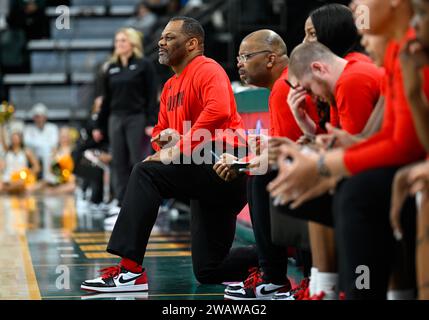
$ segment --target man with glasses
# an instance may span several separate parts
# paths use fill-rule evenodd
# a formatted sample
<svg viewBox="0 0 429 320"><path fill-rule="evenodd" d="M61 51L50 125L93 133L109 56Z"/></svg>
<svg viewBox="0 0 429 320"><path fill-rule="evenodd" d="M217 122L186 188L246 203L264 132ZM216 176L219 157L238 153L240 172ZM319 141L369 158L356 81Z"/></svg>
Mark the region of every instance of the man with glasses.
<svg viewBox="0 0 429 320"><path fill-rule="evenodd" d="M295 141L301 137L303 133L298 126L292 113L286 101L290 88L287 83L289 59L287 55L287 48L285 43L279 35L272 30L257 30L245 37L241 43L237 59L240 78L244 83L270 89L269 104L271 144L274 140L282 141L284 140ZM252 175L248 182L248 200L258 255L260 269L256 272L251 272L246 282L229 285L225 290L225 298L242 300L251 299L267 299L279 292L287 292L291 290L291 285L287 277L287 248L273 244L271 238L271 227L269 201L269 195L266 190L266 186L277 175L275 170L262 175ZM219 177L226 178L225 172L229 172L229 177L234 176L234 172L227 163L214 165ZM308 112L316 123L318 122L317 112L314 104L309 104ZM261 156L252 159L252 166L261 161L267 161L267 150L263 150Z"/></svg>
<svg viewBox="0 0 429 320"><path fill-rule="evenodd" d="M262 50L260 51L253 52L251 53L243 54L239 54L237 57L237 62L240 63L245 63L250 59L255 56L264 53L273 53L272 51L268 50Z"/></svg>
<svg viewBox="0 0 429 320"><path fill-rule="evenodd" d="M237 111L233 93L229 80L224 70L213 60L203 56L204 46L204 30L197 20L186 17L177 17L170 20L163 32L159 41L159 62L172 68L175 74L166 83L162 92L158 122L154 129L152 141L156 154L135 165L131 174L121 210L107 248L109 253L122 257L120 264L103 270L101 277L83 282L81 289L99 292L123 292L148 290L147 276L142 264L151 231L156 220L159 207L163 198L191 198L191 244L193 269L197 280L202 283L220 283L226 281L241 281L246 277L248 268L257 265L257 256L254 247L231 248L235 235L236 217L246 203L246 178L242 176L229 182L220 179L212 168L213 164L197 164L193 161L189 164L165 164L166 158L161 162L161 149L168 140L171 146L162 150L170 160L181 159L189 156L185 140L191 140L191 150L195 151L200 142L190 139L198 129L204 129L211 134L213 144L230 145L236 150L242 146L232 133L243 130L242 121ZM188 121L192 124L189 132L184 132L183 121ZM216 129L227 130L221 135L214 134Z"/></svg>
<svg viewBox="0 0 429 320"><path fill-rule="evenodd" d="M237 66L239 70L240 79L245 83L270 90L269 104L270 122L270 135L286 137L294 141L301 137L303 133L298 126L289 108L286 103L287 96L290 88L286 81L288 78L288 66L289 60L285 43L278 34L270 30L260 30L252 33L243 39L239 49L239 54L237 57ZM312 118L317 119L317 114L314 107L309 111Z"/></svg>

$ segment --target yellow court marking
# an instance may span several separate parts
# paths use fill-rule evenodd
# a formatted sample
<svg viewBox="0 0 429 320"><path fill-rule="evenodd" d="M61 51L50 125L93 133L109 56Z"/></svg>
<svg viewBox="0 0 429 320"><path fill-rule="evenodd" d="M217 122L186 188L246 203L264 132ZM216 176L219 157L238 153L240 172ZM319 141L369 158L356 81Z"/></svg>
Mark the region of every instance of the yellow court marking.
<svg viewBox="0 0 429 320"><path fill-rule="evenodd" d="M105 239L103 238L99 239L95 238L83 238L81 239L75 239L74 241L78 244L89 243L93 243L93 244L97 243L98 244L107 243L109 239Z"/></svg>
<svg viewBox="0 0 429 320"><path fill-rule="evenodd" d="M2 271L0 271L0 300L10 299L17 300L31 300L41 299L40 293L32 262L27 240L25 233L29 224L36 223L33 216L35 203L33 198L0 197L0 267Z"/></svg>
<svg viewBox="0 0 429 320"><path fill-rule="evenodd" d="M146 252L145 257L172 257L187 256L191 256L191 252L189 251L150 251ZM106 252L85 252L85 257L88 259L108 259L117 258L117 256L115 256Z"/></svg>
<svg viewBox="0 0 429 320"><path fill-rule="evenodd" d="M20 235L19 238L21 250L23 258L24 266L26 275L29 294L31 300L40 300L41 298L40 292L35 274L32 263L31 257L28 246L26 236L24 235Z"/></svg>
<svg viewBox="0 0 429 320"><path fill-rule="evenodd" d="M84 233L72 233L71 236L73 238L79 238L96 237L110 237L111 235L111 233L109 232L88 232Z"/></svg>
<svg viewBox="0 0 429 320"><path fill-rule="evenodd" d="M98 237L109 237L111 236L111 232L84 232L80 233L73 233L70 235L74 238ZM151 234L150 237L177 237L190 236L189 232L177 233L161 233L157 232Z"/></svg>
<svg viewBox="0 0 429 320"><path fill-rule="evenodd" d="M105 251L107 247L106 245L83 245L79 248L83 251Z"/></svg>
<svg viewBox="0 0 429 320"><path fill-rule="evenodd" d="M189 248L191 244L187 243L151 243L149 242L147 249L151 250L152 249L178 249Z"/></svg>
<svg viewBox="0 0 429 320"><path fill-rule="evenodd" d="M94 244L98 244L107 243L109 239L110 238L100 237L94 237L90 238L77 238L73 240L78 244L90 243ZM152 237L149 239L149 243L154 242L165 242L184 241L188 241L191 239L188 237L179 237L173 236L171 237L156 237L152 238Z"/></svg>
<svg viewBox="0 0 429 320"><path fill-rule="evenodd" d="M147 247L148 250L159 249L176 249L189 248L189 244L187 243L149 243ZM83 251L105 251L107 246L105 245L81 245L80 248Z"/></svg>

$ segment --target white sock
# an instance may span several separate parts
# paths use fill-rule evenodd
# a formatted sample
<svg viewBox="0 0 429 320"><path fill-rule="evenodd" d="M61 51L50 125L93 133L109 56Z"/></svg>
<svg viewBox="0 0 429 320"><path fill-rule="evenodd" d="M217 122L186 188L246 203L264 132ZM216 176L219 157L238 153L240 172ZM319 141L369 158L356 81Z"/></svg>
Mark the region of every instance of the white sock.
<svg viewBox="0 0 429 320"><path fill-rule="evenodd" d="M404 289L402 290L389 290L387 293L387 300L414 300L416 299L415 294L415 290L413 289Z"/></svg>
<svg viewBox="0 0 429 320"><path fill-rule="evenodd" d="M318 272L317 277L317 288L316 293L318 294L323 291L325 295L323 300L337 300L338 298L337 290L338 284L338 273L337 273Z"/></svg>
<svg viewBox="0 0 429 320"><path fill-rule="evenodd" d="M421 207L422 200L423 196L422 192L418 192L416 195L416 204L418 209L422 208Z"/></svg>
<svg viewBox="0 0 429 320"><path fill-rule="evenodd" d="M310 296L314 295L316 293L317 287L317 281L318 269L314 267L312 267L311 270L309 286L309 290Z"/></svg>

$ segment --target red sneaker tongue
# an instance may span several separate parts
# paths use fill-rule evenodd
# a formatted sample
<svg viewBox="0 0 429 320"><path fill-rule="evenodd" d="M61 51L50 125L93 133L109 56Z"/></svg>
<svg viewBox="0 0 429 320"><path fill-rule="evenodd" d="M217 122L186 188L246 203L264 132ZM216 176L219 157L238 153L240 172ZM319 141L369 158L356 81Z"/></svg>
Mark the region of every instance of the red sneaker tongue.
<svg viewBox="0 0 429 320"><path fill-rule="evenodd" d="M104 279L115 276L120 273L120 267L119 266L115 266L111 267L105 268L99 271L103 274L100 276Z"/></svg>

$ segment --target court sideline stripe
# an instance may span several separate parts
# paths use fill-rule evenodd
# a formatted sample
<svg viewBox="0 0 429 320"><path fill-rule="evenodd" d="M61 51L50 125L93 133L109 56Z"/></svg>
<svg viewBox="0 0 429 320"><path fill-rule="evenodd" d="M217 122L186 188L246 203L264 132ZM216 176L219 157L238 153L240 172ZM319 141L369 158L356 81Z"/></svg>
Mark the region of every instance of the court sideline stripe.
<svg viewBox="0 0 429 320"><path fill-rule="evenodd" d="M37 280L33 266L31 257L26 236L24 234L19 236L20 245L23 259L26 276L29 295L31 300L41 300L41 296Z"/></svg>

